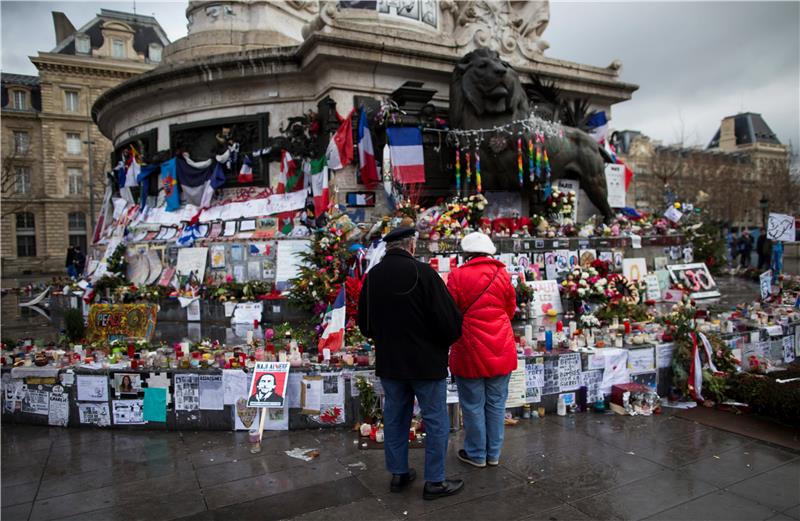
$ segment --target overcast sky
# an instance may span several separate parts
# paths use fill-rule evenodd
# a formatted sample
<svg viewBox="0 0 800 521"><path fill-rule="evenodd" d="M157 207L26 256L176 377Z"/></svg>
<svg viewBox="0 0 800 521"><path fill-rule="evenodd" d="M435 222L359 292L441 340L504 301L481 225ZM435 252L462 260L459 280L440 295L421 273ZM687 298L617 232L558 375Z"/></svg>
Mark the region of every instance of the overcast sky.
<svg viewBox="0 0 800 521"><path fill-rule="evenodd" d="M707 144L724 116L746 111L761 113L783 143L800 144L800 2L571 2L551 1L551 22L543 37L552 45L545 55L556 58L605 67L617 58L623 63L621 80L641 86L631 100L612 108L612 128L635 129L670 144L682 138L686 144ZM88 22L101 7L132 12L134 2L30 2L1 1L0 6L2 37L2 71L30 74L37 73L27 57L56 46L50 11L63 10L77 28ZM173 41L186 34L185 2L139 2L135 5L138 13L154 15Z"/></svg>

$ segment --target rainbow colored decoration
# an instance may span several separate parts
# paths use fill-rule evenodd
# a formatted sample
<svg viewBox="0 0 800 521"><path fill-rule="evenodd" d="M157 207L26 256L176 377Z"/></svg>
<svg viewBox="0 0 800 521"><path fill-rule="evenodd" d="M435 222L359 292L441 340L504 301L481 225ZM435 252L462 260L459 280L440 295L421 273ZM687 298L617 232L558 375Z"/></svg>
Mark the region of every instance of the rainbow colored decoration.
<svg viewBox="0 0 800 521"><path fill-rule="evenodd" d="M482 188L481 178L480 165L480 158L479 153L476 147L475 154L475 162L476 184L477 192L481 194Z"/></svg>
<svg viewBox="0 0 800 521"><path fill-rule="evenodd" d="M461 194L461 183L460 160L460 156L461 152L459 148L456 151L455 165L455 169L456 181L457 192L460 197Z"/></svg>
<svg viewBox="0 0 800 521"><path fill-rule="evenodd" d="M468 193L470 184L471 172L471 160L470 153L468 150L465 157L466 161L465 185L466 189L465 192Z"/></svg>
<svg viewBox="0 0 800 521"><path fill-rule="evenodd" d="M518 156L517 160L518 166L518 178L520 187L522 187L524 183L523 168L523 156L522 139L518 138L517 142Z"/></svg>
<svg viewBox="0 0 800 521"><path fill-rule="evenodd" d="M543 154L544 172L546 177L549 181L551 174L551 169L550 167L548 155L546 150L545 148Z"/></svg>
<svg viewBox="0 0 800 521"><path fill-rule="evenodd" d="M534 160L535 162L533 140L529 138L528 141L528 146L529 168L529 177L531 182L533 182L535 178L535 173Z"/></svg>
<svg viewBox="0 0 800 521"><path fill-rule="evenodd" d="M538 136L537 141L535 159L535 174L536 178L541 178L541 162L542 164L541 149L538 143Z"/></svg>

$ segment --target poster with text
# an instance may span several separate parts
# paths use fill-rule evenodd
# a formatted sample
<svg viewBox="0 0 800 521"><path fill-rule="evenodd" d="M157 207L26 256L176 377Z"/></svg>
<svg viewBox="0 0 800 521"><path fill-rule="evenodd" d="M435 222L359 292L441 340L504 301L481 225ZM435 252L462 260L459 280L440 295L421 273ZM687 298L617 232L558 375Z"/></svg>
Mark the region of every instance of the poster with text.
<svg viewBox="0 0 800 521"><path fill-rule="evenodd" d="M558 358L558 370L559 386L560 392L576 390L580 387L581 359L580 353L574 352L560 355Z"/></svg>
<svg viewBox="0 0 800 521"><path fill-rule="evenodd" d="M508 395L506 403L506 408L521 407L526 403L526 394L527 396L526 385L525 359L518 359L517 368L511 373L508 386Z"/></svg>
<svg viewBox="0 0 800 521"><path fill-rule="evenodd" d="M562 313L563 309L560 295L558 282L554 280L544 280L540 281L529 281L525 283L533 290L533 298L532 305L536 316L545 316L550 309L555 309L556 313Z"/></svg>
<svg viewBox="0 0 800 521"><path fill-rule="evenodd" d="M249 388L248 407L283 408L290 366L288 362L256 362Z"/></svg>
<svg viewBox="0 0 800 521"><path fill-rule="evenodd" d="M208 247L186 247L179 249L178 254L176 268L176 272L179 277L188 277L192 274L197 280L201 281L205 279L205 271L208 255Z"/></svg>
<svg viewBox="0 0 800 521"><path fill-rule="evenodd" d="M129 425L142 424L146 423L143 416L144 410L143 399L135 399L131 400L112 400L113 420L114 425Z"/></svg>
<svg viewBox="0 0 800 521"><path fill-rule="evenodd" d="M224 410L224 399L223 378L223 374L199 374L199 409L204 410Z"/></svg>
<svg viewBox="0 0 800 521"><path fill-rule="evenodd" d="M69 397L61 385L53 385L49 399L48 425L66 427L69 422Z"/></svg>
<svg viewBox="0 0 800 521"><path fill-rule="evenodd" d="M49 410L50 386L27 384L27 389L23 395L22 406L22 412L32 414L49 415Z"/></svg>
<svg viewBox="0 0 800 521"><path fill-rule="evenodd" d="M77 401L102 402L108 402L108 381L106 376L82 375L76 375L77 389Z"/></svg>
<svg viewBox="0 0 800 521"><path fill-rule="evenodd" d="M78 403L79 417L79 422L82 424L92 424L103 427L110 425L110 413L108 403Z"/></svg>
<svg viewBox="0 0 800 521"><path fill-rule="evenodd" d="M625 178L625 166L618 164L606 164L605 169L605 174L608 196L607 198L609 206L613 208L624 208L626 205Z"/></svg>
<svg viewBox="0 0 800 521"><path fill-rule="evenodd" d="M174 374L174 399L176 411L194 411L199 409L199 374Z"/></svg>

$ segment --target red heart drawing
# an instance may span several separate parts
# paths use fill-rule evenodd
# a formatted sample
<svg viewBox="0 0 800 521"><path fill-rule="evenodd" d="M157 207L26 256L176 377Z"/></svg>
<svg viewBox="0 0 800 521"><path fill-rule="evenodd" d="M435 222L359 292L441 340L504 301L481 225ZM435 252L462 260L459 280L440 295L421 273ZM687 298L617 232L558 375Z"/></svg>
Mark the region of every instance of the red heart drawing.
<svg viewBox="0 0 800 521"><path fill-rule="evenodd" d="M551 309L552 309L553 305L550 303L545 303L541 305L541 307L543 312L546 313Z"/></svg>

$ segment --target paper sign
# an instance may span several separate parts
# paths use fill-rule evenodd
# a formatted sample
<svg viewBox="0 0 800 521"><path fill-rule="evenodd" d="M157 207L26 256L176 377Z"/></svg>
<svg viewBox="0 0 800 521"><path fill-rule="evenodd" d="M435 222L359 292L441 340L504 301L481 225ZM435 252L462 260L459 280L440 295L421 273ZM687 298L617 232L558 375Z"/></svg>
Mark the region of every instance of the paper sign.
<svg viewBox="0 0 800 521"><path fill-rule="evenodd" d="M667 344L657 344L656 349L657 369L671 368L674 346L675 344L669 343Z"/></svg>
<svg viewBox="0 0 800 521"><path fill-rule="evenodd" d="M682 217L683 213L681 212L673 206L669 206L664 213L665 217L674 223L677 223Z"/></svg>
<svg viewBox="0 0 800 521"><path fill-rule="evenodd" d="M771 291L772 271L768 270L759 276L760 292L760 296L762 300L764 300L770 297Z"/></svg>
<svg viewBox="0 0 800 521"><path fill-rule="evenodd" d="M782 342L783 354L783 361L787 364L791 363L795 360L794 343L794 335L789 335L782 338Z"/></svg>
<svg viewBox="0 0 800 521"><path fill-rule="evenodd" d="M112 400L113 418L114 425L121 425L142 424L146 423L143 416L143 400L138 399L134 400Z"/></svg>
<svg viewBox="0 0 800 521"><path fill-rule="evenodd" d="M558 281L554 280L545 280L541 281L529 281L525 282L533 291L533 299L532 304L536 316L546 316L549 309L555 309L557 313L562 313L563 309L559 291Z"/></svg>
<svg viewBox="0 0 800 521"><path fill-rule="evenodd" d="M690 297L695 299L708 298L714 298L720 296L716 283L704 263L695 263L691 264L678 264L667 266L673 282L681 284L690 291Z"/></svg>
<svg viewBox="0 0 800 521"><path fill-rule="evenodd" d="M248 407L283 408L286 389L288 381L289 366L289 362L256 362L249 388Z"/></svg>
<svg viewBox="0 0 800 521"><path fill-rule="evenodd" d="M303 414L319 414L321 405L322 387L323 382L321 376L304 376L302 380L301 389L301 406Z"/></svg>
<svg viewBox="0 0 800 521"><path fill-rule="evenodd" d="M310 241L306 240L281 240L277 242L277 251L276 282L285 282L297 276L299 272L299 268L302 262L300 254L309 251L310 247Z"/></svg>
<svg viewBox="0 0 800 521"><path fill-rule="evenodd" d="M176 411L194 411L199 409L199 383L198 374L178 374L177 372L174 376L174 398Z"/></svg>
<svg viewBox="0 0 800 521"><path fill-rule="evenodd" d="M560 392L576 390L580 387L581 362L580 353L569 353L558 356L558 370L559 386Z"/></svg>
<svg viewBox="0 0 800 521"><path fill-rule="evenodd" d="M249 375L240 369L223 369L222 379L223 385L223 405L234 405L239 398L247 398L247 392L249 381Z"/></svg>
<svg viewBox="0 0 800 521"><path fill-rule="evenodd" d="M603 351L604 368L603 373L603 379L601 383L601 389L604 394L610 394L612 385L624 383L628 383L630 379L627 367L627 360L628 352L626 349L614 348L604 348Z"/></svg>
<svg viewBox="0 0 800 521"><path fill-rule="evenodd" d="M203 281L205 277L205 271L208 254L208 247L192 247L190 248L182 248L178 250L178 255L176 267L176 271L179 277L188 277L192 272L198 281Z"/></svg>
<svg viewBox="0 0 800 521"><path fill-rule="evenodd" d="M644 348L630 349L628 353L627 363L627 367L630 373L636 373L653 371L655 368L655 358L654 349L651 347Z"/></svg>
<svg viewBox="0 0 800 521"><path fill-rule="evenodd" d="M287 400L289 408L301 408L302 406L301 400L303 373L290 373L289 376L287 390ZM351 389L357 389L353 382L351 382Z"/></svg>
<svg viewBox="0 0 800 521"><path fill-rule="evenodd" d="M767 227L767 237L773 241L792 242L796 240L795 221L794 217L790 215L775 213L770 213L769 215Z"/></svg>
<svg viewBox="0 0 800 521"><path fill-rule="evenodd" d="M225 245L215 245L210 247L211 265L211 269L220 269L224 268L226 264L225 257Z"/></svg>
<svg viewBox="0 0 800 521"><path fill-rule="evenodd" d="M658 276L655 274L649 274L645 277L646 289L646 300L661 301L661 291Z"/></svg>
<svg viewBox="0 0 800 521"><path fill-rule="evenodd" d="M623 274L628 280L635 282L642 280L647 276L646 258L626 258L622 260Z"/></svg>
<svg viewBox="0 0 800 521"><path fill-rule="evenodd" d="M108 403L78 403L79 415L79 422L82 424L93 424L99 426L110 426L110 413Z"/></svg>
<svg viewBox="0 0 800 521"><path fill-rule="evenodd" d="M557 358L550 358L544 360L544 372L543 370L544 382L542 392L543 395L556 394L560 391L559 382L559 364Z"/></svg>
<svg viewBox="0 0 800 521"><path fill-rule="evenodd" d="M143 419L146 423L148 421L159 422L166 422L167 393L167 389L163 388L153 388L149 387L144 389L143 412Z"/></svg>
<svg viewBox="0 0 800 521"><path fill-rule="evenodd" d="M63 387L59 385L54 385L49 398L48 425L66 427L69 421L69 398L68 393L64 392Z"/></svg>
<svg viewBox="0 0 800 521"><path fill-rule="evenodd" d="M108 381L105 376L77 375L77 400L81 401L104 402L108 402Z"/></svg>
<svg viewBox="0 0 800 521"><path fill-rule="evenodd" d="M508 397L506 403L506 408L521 407L526 403L525 366L525 359L518 359L517 368L511 373L508 386Z"/></svg>
<svg viewBox="0 0 800 521"><path fill-rule="evenodd" d="M219 374L199 374L199 409L204 410L224 410L224 404L223 375Z"/></svg>
<svg viewBox="0 0 800 521"><path fill-rule="evenodd" d="M237 304L232 317L231 324L243 324L252 325L257 320L261 323L263 312L263 302L248 302L246 303L241 303Z"/></svg>
<svg viewBox="0 0 800 521"><path fill-rule="evenodd" d="M605 174L608 196L607 198L609 206L613 208L623 208L626 206L625 181L625 166L620 164L606 164L605 169Z"/></svg>
<svg viewBox="0 0 800 521"><path fill-rule="evenodd" d="M189 304L186 309L187 309L187 321L196 322L201 320L201 310L200 303L199 299L193 299Z"/></svg>
<svg viewBox="0 0 800 521"><path fill-rule="evenodd" d="M289 426L288 422L289 416L288 404L285 404L283 408L275 408L265 409L264 411L267 415L265 419L265 430L276 431L284 431L288 430ZM342 411L342 423L344 417Z"/></svg>
<svg viewBox="0 0 800 521"><path fill-rule="evenodd" d="M581 372L580 384L587 388L587 404L592 404L604 398L600 388L600 385L602 381L602 370L591 370L589 371Z"/></svg>
<svg viewBox="0 0 800 521"><path fill-rule="evenodd" d="M49 402L50 394L49 389L42 385L34 385L28 384L26 392L23 396L22 405L22 412L32 414L49 415Z"/></svg>

